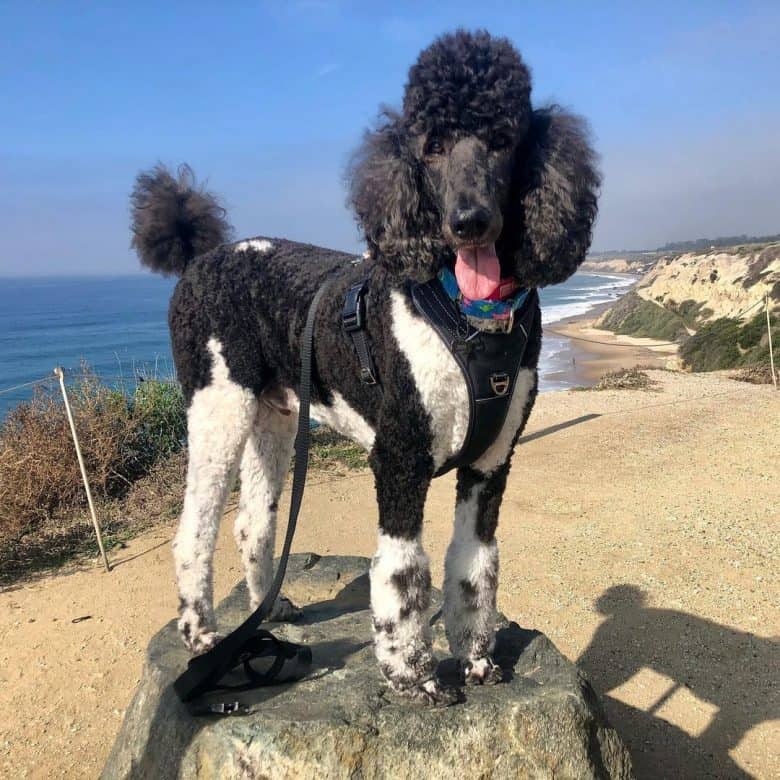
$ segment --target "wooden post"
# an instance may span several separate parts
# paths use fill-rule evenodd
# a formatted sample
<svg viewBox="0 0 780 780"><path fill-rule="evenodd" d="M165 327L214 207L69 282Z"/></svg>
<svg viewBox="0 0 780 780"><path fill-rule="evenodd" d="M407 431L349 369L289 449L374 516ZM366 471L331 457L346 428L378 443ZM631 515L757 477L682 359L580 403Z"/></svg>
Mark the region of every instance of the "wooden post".
<svg viewBox="0 0 780 780"><path fill-rule="evenodd" d="M777 377L774 366L773 351L769 302L769 296L767 293L766 298L766 313L768 337L769 344L770 362L773 384L776 391L778 386L777 381Z"/></svg>
<svg viewBox="0 0 780 780"><path fill-rule="evenodd" d="M64 379L64 373L61 367L56 367L53 372L59 380L62 394L80 468L93 524L95 529L99 549L107 572L110 572L110 567L103 544L102 535L95 508L86 470L66 389Z"/></svg>

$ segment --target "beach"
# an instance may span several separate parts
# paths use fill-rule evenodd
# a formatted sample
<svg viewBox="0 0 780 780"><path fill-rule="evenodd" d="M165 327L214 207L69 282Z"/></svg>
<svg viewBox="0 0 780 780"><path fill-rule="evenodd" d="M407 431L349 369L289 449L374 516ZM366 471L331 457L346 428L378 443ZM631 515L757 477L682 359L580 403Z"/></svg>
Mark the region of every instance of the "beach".
<svg viewBox="0 0 780 780"><path fill-rule="evenodd" d="M543 312L544 337L543 348L547 358L540 367L540 381L542 388L557 389L595 386L605 373L640 366L651 368L677 368L677 345L658 346L658 340L619 335L595 327L595 322L614 301L633 287L639 277L629 274L611 273L604 278L613 278L617 283L608 298L584 307L576 315L550 320L558 312Z"/></svg>
<svg viewBox="0 0 780 780"><path fill-rule="evenodd" d="M776 777L780 740L780 700L776 683L780 669L780 592L774 572L780 564L776 496L778 468L774 453L780 397L771 387L741 384L718 374L695 375L656 371L654 391L551 392L540 395L510 472L498 533L501 564L498 608L524 626L545 632L570 659L577 660L605 701L607 712L632 752L639 777ZM170 546L174 525L154 529L111 553L116 568L106 575L97 564L74 566L0 592L0 776L92 778L99 773L137 683L149 638L176 614L176 596ZM294 550L372 556L376 540L376 505L370 472L311 472ZM424 543L431 557L434 584L441 586L444 553L452 530L453 474L434 481L427 501ZM221 528L216 557L215 597L222 599L241 578L240 562L232 536L232 506ZM288 494L285 490L280 514L286 516Z"/></svg>

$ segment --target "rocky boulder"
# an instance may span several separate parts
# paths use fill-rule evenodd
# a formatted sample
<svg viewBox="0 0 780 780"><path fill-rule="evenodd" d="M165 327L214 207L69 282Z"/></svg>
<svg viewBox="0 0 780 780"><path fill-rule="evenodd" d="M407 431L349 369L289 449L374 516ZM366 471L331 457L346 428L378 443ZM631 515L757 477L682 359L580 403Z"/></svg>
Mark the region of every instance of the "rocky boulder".
<svg viewBox="0 0 780 780"><path fill-rule="evenodd" d="M118 778L428 778L631 778L631 764L627 751L605 717L597 696L577 668L562 656L546 637L502 618L495 657L505 671L505 683L490 687L465 689L465 702L446 709L434 709L400 700L384 686L373 656L369 607L368 558L322 556L292 555L284 592L305 610L301 623L274 626L277 636L308 645L313 651L314 666L307 680L264 688L239 696L247 711L242 715L192 717L176 698L170 684L186 665L187 655L172 621L151 640L142 679L101 777L107 780ZM248 598L242 583L221 603L217 615L222 629L234 627L247 615ZM442 620L437 616L433 625L435 646L441 659L448 655ZM450 659L441 662L441 675L455 682L455 663Z"/></svg>

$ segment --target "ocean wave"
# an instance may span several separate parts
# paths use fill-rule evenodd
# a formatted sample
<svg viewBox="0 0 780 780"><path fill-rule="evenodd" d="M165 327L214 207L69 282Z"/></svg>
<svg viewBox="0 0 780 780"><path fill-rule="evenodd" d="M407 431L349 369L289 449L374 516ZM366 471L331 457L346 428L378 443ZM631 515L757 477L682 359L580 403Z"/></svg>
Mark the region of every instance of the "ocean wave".
<svg viewBox="0 0 780 780"><path fill-rule="evenodd" d="M591 284L586 283L587 276L583 274L572 277L576 282L565 283L557 288L549 288L542 292L542 322L547 324L569 318L583 315L594 307L617 299L623 295L627 289L635 283L637 278L600 275L592 277L595 281Z"/></svg>

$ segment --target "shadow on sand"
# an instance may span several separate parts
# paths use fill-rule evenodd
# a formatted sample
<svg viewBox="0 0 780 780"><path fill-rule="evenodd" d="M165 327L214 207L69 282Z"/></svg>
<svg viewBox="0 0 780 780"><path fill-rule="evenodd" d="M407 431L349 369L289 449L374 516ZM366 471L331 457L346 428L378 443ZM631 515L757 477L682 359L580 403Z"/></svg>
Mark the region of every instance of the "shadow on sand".
<svg viewBox="0 0 780 780"><path fill-rule="evenodd" d="M552 425L530 434L522 436L519 440L518 444L524 444L543 437L554 434L560 431L598 418L603 415L596 413L589 413L576 418Z"/></svg>
<svg viewBox="0 0 780 780"><path fill-rule="evenodd" d="M577 662L586 673L596 689L606 695L648 669L657 676L648 697L654 700L641 708L631 706L609 695L602 696L608 715L630 749L638 778L748 778L754 776L743 769L728 754L752 727L780 717L780 642L742 632L678 610L658 609L647 606L645 592L631 584L612 586L595 602L596 610L606 618ZM697 709L703 715L695 736L675 725L663 716L674 712L674 697L700 700ZM647 685L638 692L648 699Z"/></svg>

